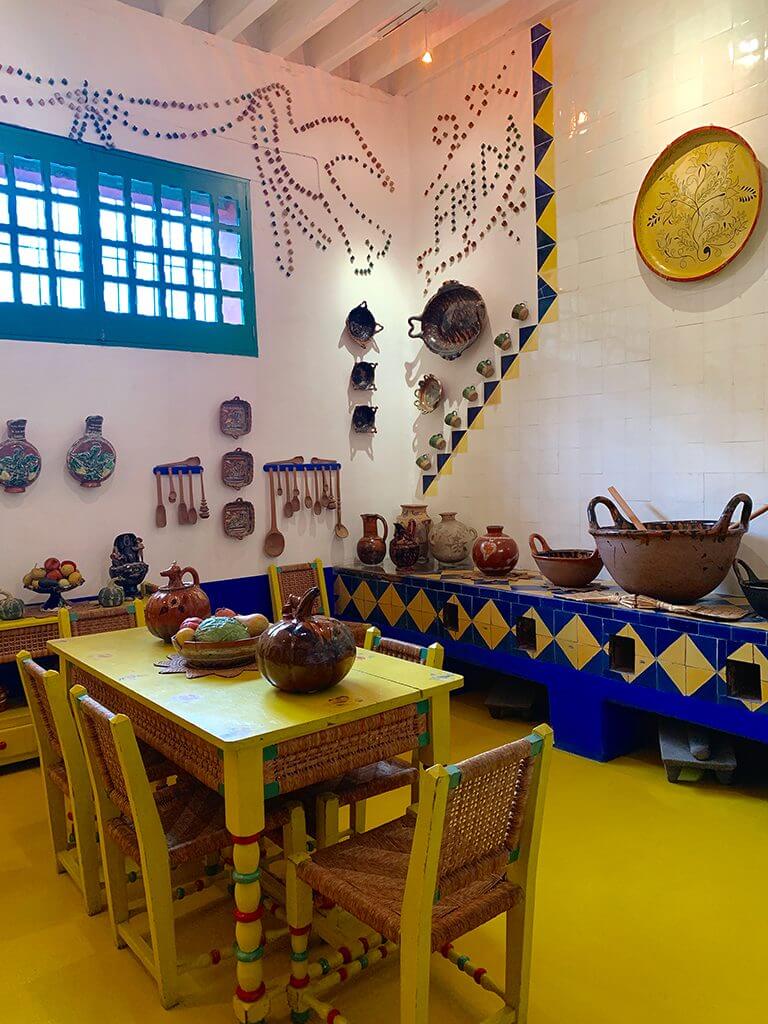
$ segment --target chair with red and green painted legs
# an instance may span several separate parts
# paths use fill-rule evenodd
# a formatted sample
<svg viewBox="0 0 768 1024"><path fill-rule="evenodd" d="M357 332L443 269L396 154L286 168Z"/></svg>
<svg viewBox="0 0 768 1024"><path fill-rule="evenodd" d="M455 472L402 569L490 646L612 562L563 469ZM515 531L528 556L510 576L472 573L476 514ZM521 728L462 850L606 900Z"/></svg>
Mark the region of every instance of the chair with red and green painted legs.
<svg viewBox="0 0 768 1024"><path fill-rule="evenodd" d="M428 1024L430 956L437 951L484 989L498 996L503 1006L483 1024L527 1024L535 884L546 785L553 735L549 726L539 726L532 735L452 766L435 766L422 774L418 811L311 856L304 850L300 807L294 809L286 876L288 920L292 944L292 969L287 994L294 1024L306 1024L311 1020L350 1024L339 1009L326 1001L331 985L348 980L400 949L400 1024ZM325 906L348 912L359 922L361 937L344 950L310 964L307 953L313 910L313 894L322 898ZM506 978L498 985L486 971L455 950L452 942L501 914L506 914Z"/></svg>

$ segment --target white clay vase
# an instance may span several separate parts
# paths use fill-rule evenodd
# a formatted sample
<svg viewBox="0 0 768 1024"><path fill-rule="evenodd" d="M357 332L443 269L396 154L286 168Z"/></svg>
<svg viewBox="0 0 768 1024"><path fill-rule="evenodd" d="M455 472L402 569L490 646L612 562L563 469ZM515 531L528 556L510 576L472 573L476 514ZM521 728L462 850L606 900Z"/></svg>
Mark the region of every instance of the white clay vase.
<svg viewBox="0 0 768 1024"><path fill-rule="evenodd" d="M457 513L453 512L440 513L441 521L432 527L429 538L430 550L437 561L442 564L451 565L459 564L469 559L473 544L478 535L475 529L457 520Z"/></svg>

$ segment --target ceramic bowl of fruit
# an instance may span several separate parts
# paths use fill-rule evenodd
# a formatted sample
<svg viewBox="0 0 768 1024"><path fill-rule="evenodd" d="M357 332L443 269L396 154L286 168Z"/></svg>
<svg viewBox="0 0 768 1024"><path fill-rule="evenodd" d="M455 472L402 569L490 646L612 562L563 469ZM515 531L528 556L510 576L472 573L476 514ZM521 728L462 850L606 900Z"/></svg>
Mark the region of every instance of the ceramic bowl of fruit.
<svg viewBox="0 0 768 1024"><path fill-rule="evenodd" d="M268 628L269 623L265 616L259 614L249 615L237 615L229 609L218 609L215 615L203 620L194 618L185 620L171 642L177 651L183 655L188 665L194 668L230 668L248 664L255 661L261 634Z"/></svg>
<svg viewBox="0 0 768 1024"><path fill-rule="evenodd" d="M60 560L52 557L45 560L42 566L35 565L23 578L23 584L26 589L41 595L47 595L47 599L43 607L50 610L59 606L68 592L83 585L85 581L75 562L69 559Z"/></svg>

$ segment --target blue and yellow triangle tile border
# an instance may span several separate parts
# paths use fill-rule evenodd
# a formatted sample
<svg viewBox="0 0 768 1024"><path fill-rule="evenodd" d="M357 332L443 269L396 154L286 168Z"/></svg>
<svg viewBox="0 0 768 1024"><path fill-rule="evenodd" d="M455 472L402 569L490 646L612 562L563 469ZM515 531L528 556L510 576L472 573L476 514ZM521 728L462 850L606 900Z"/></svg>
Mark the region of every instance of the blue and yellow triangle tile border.
<svg viewBox="0 0 768 1024"><path fill-rule="evenodd" d="M520 375L520 354L538 351L538 327L558 320L557 244L557 217L554 150L555 117L552 26L547 18L531 27L532 120L534 149L534 170L537 247L537 294L535 307L536 321L520 326L518 354L501 356L499 376L483 382L480 403L467 409L467 430L453 430L449 449L443 458L438 457L435 471L421 475L422 496L433 497L437 495L440 477L452 474L455 456L469 451L469 430L483 429L485 408L501 403L503 381L517 379Z"/></svg>

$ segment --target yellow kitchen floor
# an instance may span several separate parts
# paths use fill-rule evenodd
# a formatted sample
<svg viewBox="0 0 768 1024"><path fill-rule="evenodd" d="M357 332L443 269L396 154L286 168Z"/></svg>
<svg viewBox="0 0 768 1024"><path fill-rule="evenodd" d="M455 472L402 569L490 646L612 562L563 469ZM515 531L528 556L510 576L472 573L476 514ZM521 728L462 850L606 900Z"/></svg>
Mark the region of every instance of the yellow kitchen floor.
<svg viewBox="0 0 768 1024"><path fill-rule="evenodd" d="M652 753L600 765L555 750L544 828L537 897L531 1024L648 1024L649 1020L690 1024L696 1021L747 1022L763 1017L768 1000L768 974L764 968L768 915L768 811L765 791L731 789L714 784L670 786ZM87 919L71 881L53 871L37 768L0 774L0 920L0 1019L9 1024L157 1024L231 1024L232 961L191 975L183 1004L168 1012L160 1008L153 983L129 951L114 949L105 915ZM442 959L433 960L432 1019L441 1024L469 1024L494 1011L498 1003ZM396 1024L397 964L389 962L341 988L336 1004L358 1024ZM477 695L453 699L454 760L528 732L522 724L490 720ZM225 906L183 923L181 951L199 951L231 941L231 919ZM499 919L456 944L478 964L501 975L503 928ZM266 960L267 972L285 969L284 953L279 945ZM277 1004L273 1020L288 1021L285 1005Z"/></svg>

